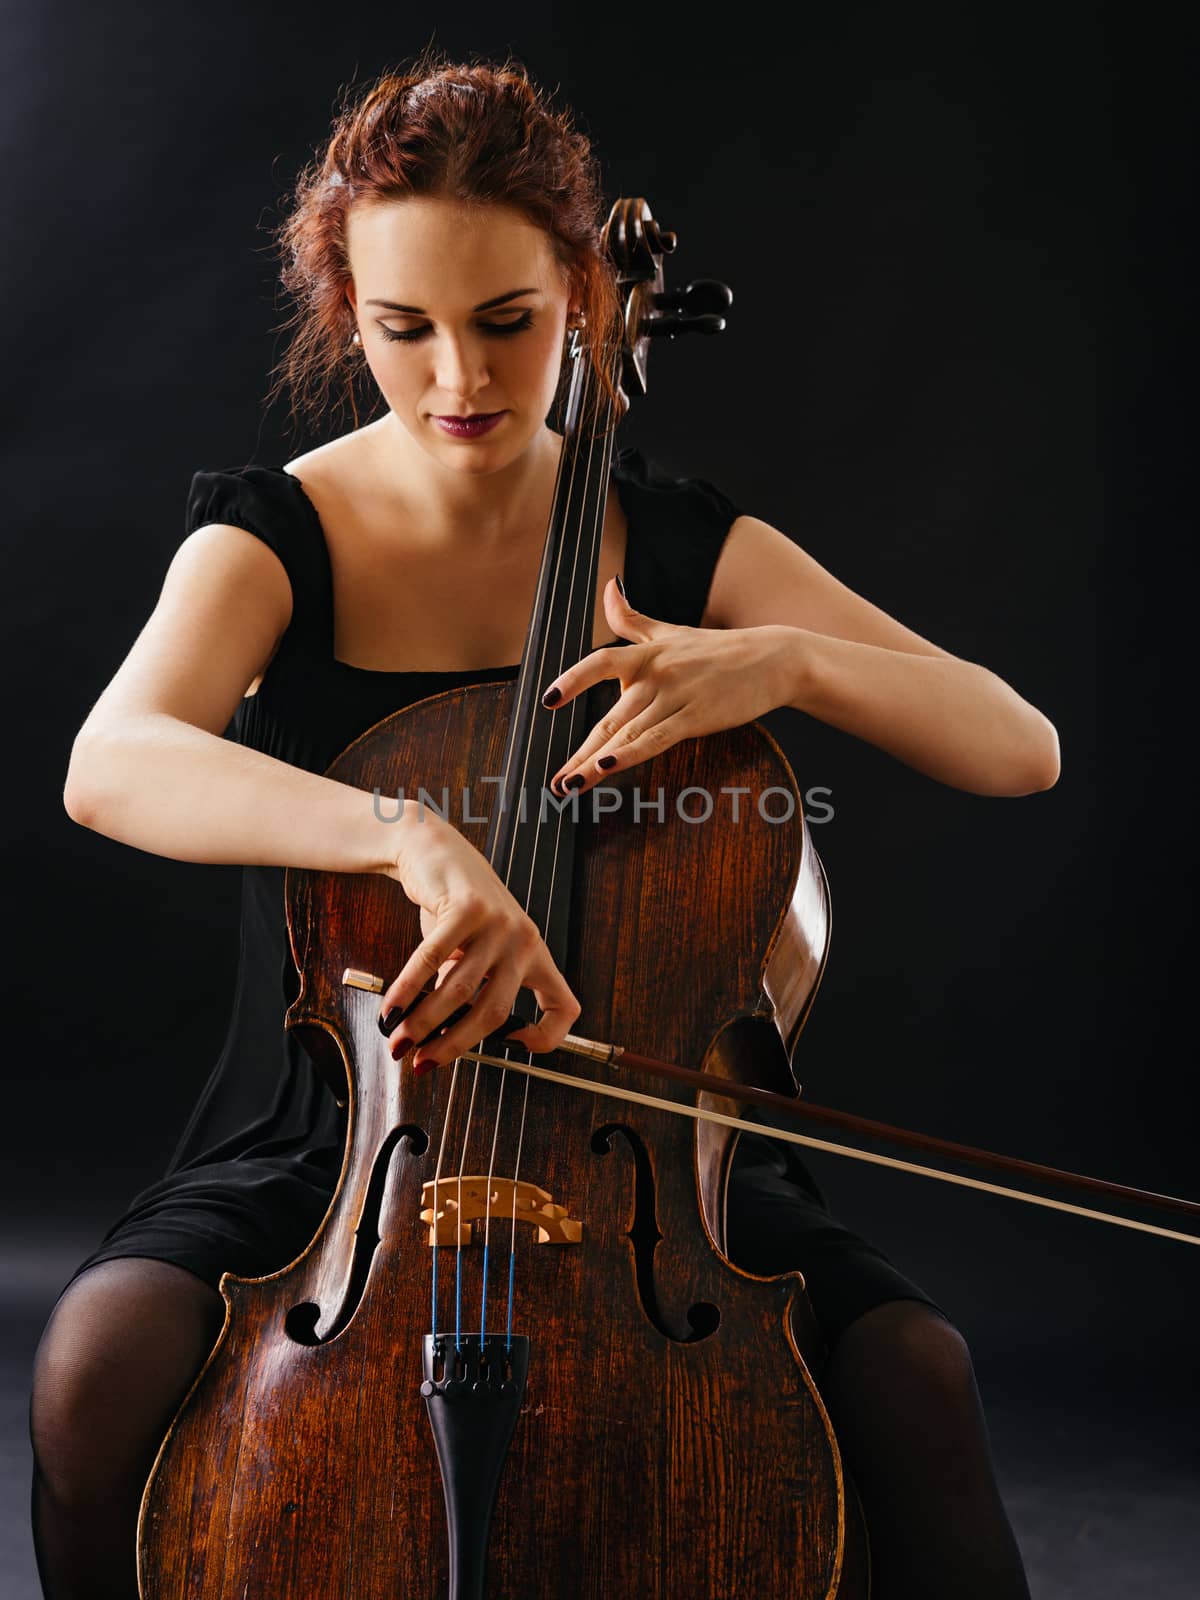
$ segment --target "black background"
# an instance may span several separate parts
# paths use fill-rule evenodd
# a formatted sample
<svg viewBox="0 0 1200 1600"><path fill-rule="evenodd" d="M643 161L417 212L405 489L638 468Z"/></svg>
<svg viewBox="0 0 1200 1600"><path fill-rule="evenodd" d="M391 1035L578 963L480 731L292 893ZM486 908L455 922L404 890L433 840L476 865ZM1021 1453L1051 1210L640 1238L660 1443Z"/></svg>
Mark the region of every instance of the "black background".
<svg viewBox="0 0 1200 1600"><path fill-rule="evenodd" d="M289 435L283 406L262 414L282 316L267 233L297 169L327 130L336 91L436 43L454 55L514 53L576 109L604 164L607 197L639 192L680 239L671 280L717 275L736 290L726 335L655 348L651 392L625 431L675 472L699 472L795 539L851 586L942 647L994 669L1058 726L1064 770L1054 790L1021 799L983 798L944 787L793 711L770 717L804 785L831 788L836 816L813 831L834 889L833 954L800 1054L810 1098L979 1145L1169 1193L1195 1193L1192 945L1193 653L1189 483L1195 39L1151 14L1037 6L822 8L804 20L746 6L709 25L691 10L640 12L411 7L87 7L56 2L10 8L6 113L6 668L10 738L5 843L10 919L3 1224L11 1251L85 1250L163 1164L222 1043L236 968L238 870L159 859L74 826L60 800L72 737L153 607L197 468L291 459L320 438ZM1045 1383L1096 1408L1136 1391L1150 1416L1175 1420L1196 1395L1189 1352L1200 1256L1187 1247L827 1157L812 1161L838 1209L952 1312L993 1381Z"/></svg>

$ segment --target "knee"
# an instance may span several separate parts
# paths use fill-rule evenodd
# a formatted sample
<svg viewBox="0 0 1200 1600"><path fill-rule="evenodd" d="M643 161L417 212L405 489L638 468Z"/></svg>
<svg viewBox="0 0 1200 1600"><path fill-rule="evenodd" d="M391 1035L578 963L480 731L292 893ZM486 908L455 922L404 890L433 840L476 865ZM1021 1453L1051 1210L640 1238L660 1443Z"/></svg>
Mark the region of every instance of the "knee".
<svg viewBox="0 0 1200 1600"><path fill-rule="evenodd" d="M903 1377L934 1397L940 1397L949 1402L971 1396L975 1387L975 1375L970 1349L961 1331L945 1317L920 1303L908 1301L895 1303L907 1309L899 1316L896 1336L895 1359Z"/></svg>
<svg viewBox="0 0 1200 1600"><path fill-rule="evenodd" d="M42 1334L34 1360L28 1419L38 1488L62 1508L94 1507L140 1491L171 1420L218 1332L221 1320L205 1297L221 1305L220 1297L202 1285L187 1291L204 1310L188 1318L185 1306L146 1302L147 1279L160 1292L174 1268L148 1262L149 1271L121 1274L122 1261L95 1266L71 1284L56 1306Z"/></svg>
<svg viewBox="0 0 1200 1600"><path fill-rule="evenodd" d="M921 1301L897 1300L884 1303L859 1318L846 1329L834 1349L842 1366L853 1368L860 1377L868 1374L885 1386L912 1399L920 1398L926 1406L944 1411L973 1401L978 1390L969 1345L957 1326Z"/></svg>
<svg viewBox="0 0 1200 1600"><path fill-rule="evenodd" d="M105 1473L113 1471L113 1464L97 1446L105 1433L105 1393L113 1374L88 1341L83 1321L74 1314L71 1289L59 1303L44 1330L35 1355L29 1413L29 1426L36 1476L40 1489L51 1496L54 1502L68 1508L92 1504Z"/></svg>

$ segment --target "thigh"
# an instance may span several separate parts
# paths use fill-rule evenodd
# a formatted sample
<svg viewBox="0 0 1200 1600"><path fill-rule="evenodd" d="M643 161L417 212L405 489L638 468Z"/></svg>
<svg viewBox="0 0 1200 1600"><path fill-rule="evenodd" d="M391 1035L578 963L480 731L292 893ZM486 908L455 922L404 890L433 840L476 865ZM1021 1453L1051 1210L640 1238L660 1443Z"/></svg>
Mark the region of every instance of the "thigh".
<svg viewBox="0 0 1200 1600"><path fill-rule="evenodd" d="M30 1424L38 1470L63 1502L86 1501L129 1474L144 1476L176 1410L214 1345L224 1323L224 1302L216 1291L191 1272L170 1262L146 1258L114 1258L92 1265L72 1279L59 1298L44 1329L34 1361Z"/></svg>

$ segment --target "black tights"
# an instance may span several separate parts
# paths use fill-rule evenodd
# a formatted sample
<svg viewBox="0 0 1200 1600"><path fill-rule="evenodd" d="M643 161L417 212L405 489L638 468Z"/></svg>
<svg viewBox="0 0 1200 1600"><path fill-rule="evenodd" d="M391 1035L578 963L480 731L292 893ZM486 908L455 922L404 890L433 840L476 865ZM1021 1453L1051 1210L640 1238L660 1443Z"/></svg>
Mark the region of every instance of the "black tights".
<svg viewBox="0 0 1200 1600"><path fill-rule="evenodd" d="M33 1528L45 1600L136 1600L135 1539L140 1495L167 1427L223 1326L224 1304L214 1289L186 1270L154 1259L124 1258L96 1264L69 1285L46 1326L35 1361L30 1427L34 1446ZM1029 1600L1022 1564L995 1482L988 1438L968 1348L955 1327L920 1301L892 1299L856 1319L836 1342L821 1380L822 1393L865 1511L872 1549L874 1600Z"/></svg>
<svg viewBox="0 0 1200 1600"><path fill-rule="evenodd" d="M34 1454L32 1511L35 1549L45 1600L137 1600L136 1527L141 1495L159 1447L184 1396L216 1340L224 1321L224 1304L217 1291L186 1269L161 1261L132 1257L105 1261L90 1267L69 1285L51 1315L35 1356L30 1422Z"/></svg>
<svg viewBox="0 0 1200 1600"><path fill-rule="evenodd" d="M834 1345L819 1385L845 1461L859 1493L869 1533L872 1565L871 1600L1030 1600L1023 1563L998 1490L987 1429L968 1345L953 1323L921 1301L900 1299L884 1302L851 1322Z"/></svg>

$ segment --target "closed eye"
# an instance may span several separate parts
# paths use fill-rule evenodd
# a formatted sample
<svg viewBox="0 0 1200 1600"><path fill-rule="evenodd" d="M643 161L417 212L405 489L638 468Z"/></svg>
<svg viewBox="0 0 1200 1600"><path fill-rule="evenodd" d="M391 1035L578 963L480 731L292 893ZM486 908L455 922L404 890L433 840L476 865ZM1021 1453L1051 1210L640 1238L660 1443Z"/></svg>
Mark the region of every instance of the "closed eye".
<svg viewBox="0 0 1200 1600"><path fill-rule="evenodd" d="M502 337L510 336L528 329L533 323L533 310L526 310L517 319L504 323L482 322L476 325L484 332ZM386 328L381 323L380 330L385 339L395 341L413 342L424 338L431 330L428 324L412 330L398 331Z"/></svg>

